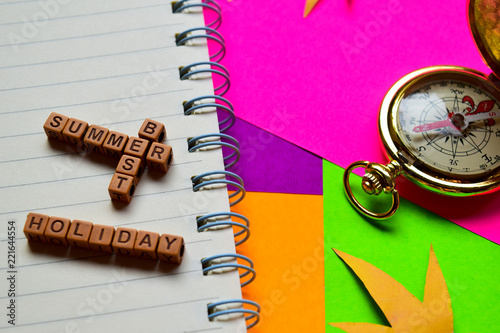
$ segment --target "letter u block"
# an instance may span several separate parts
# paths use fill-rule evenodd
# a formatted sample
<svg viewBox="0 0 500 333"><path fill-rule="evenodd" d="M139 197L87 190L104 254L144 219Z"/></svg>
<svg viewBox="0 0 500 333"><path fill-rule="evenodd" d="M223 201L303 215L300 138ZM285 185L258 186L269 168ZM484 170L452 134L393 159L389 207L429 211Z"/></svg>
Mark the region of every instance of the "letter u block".
<svg viewBox="0 0 500 333"><path fill-rule="evenodd" d="M157 255L160 260L165 262L177 264L181 264L184 253L184 249L185 245L182 237L166 234L162 234L159 240L157 251Z"/></svg>
<svg viewBox="0 0 500 333"><path fill-rule="evenodd" d="M84 138L84 146L90 151L94 152L103 153L103 148L102 146L108 134L109 130L103 127L95 125L91 125L88 129Z"/></svg>
<svg viewBox="0 0 500 333"><path fill-rule="evenodd" d="M71 223L70 219L52 216L50 217L46 228L44 234L47 242L52 244L59 245L68 246L67 236Z"/></svg>
<svg viewBox="0 0 500 333"><path fill-rule="evenodd" d="M44 235L45 230L50 217L47 215L35 213L30 212L27 217L25 225L23 231L28 240L33 241L46 242L46 239Z"/></svg>
<svg viewBox="0 0 500 333"><path fill-rule="evenodd" d="M114 250L117 254L124 255L134 256L134 246L136 239L137 233L136 229L120 227L117 228L112 242L112 246Z"/></svg>
<svg viewBox="0 0 500 333"><path fill-rule="evenodd" d="M67 236L67 240L70 245L76 247L81 248L90 249L89 240L93 225L93 223L85 221L77 220L73 220L69 229Z"/></svg>
<svg viewBox="0 0 500 333"><path fill-rule="evenodd" d="M105 225L95 224L93 227L89 240L89 245L92 250L96 251L110 253L114 253L111 245L115 232L114 227Z"/></svg>
<svg viewBox="0 0 500 333"><path fill-rule="evenodd" d="M134 250L135 256L142 258L151 259L157 259L156 249L157 249L159 238L159 234L155 232L143 231L138 231L136 240L134 246Z"/></svg>
<svg viewBox="0 0 500 333"><path fill-rule="evenodd" d="M70 144L76 145L79 149L83 147L83 140L86 133L88 127L88 123L74 118L70 118L66 124L64 128L62 133L64 141Z"/></svg>
<svg viewBox="0 0 500 333"><path fill-rule="evenodd" d="M172 149L170 146L160 143L155 142L151 146L149 150L146 158L147 166L151 169L158 170L165 173L167 172L172 162L173 156Z"/></svg>
<svg viewBox="0 0 500 333"><path fill-rule="evenodd" d="M122 202L129 203L132 199L135 189L136 184L135 183L134 177L127 175L115 172L109 185L108 190L111 199Z"/></svg>
<svg viewBox="0 0 500 333"><path fill-rule="evenodd" d="M110 130L102 146L104 154L108 156L113 158L118 159L123 155L123 151L125 147L128 140L128 136L122 133L111 131Z"/></svg>
<svg viewBox="0 0 500 333"><path fill-rule="evenodd" d="M148 140L152 142L157 142L161 143L166 137L166 133L165 126L161 123L150 119L146 119L142 125L138 133L139 137Z"/></svg>
<svg viewBox="0 0 500 333"><path fill-rule="evenodd" d="M50 138L55 139L63 141L63 135L62 133L65 126L69 119L69 117L53 112L49 116L45 123L43 127L49 139Z"/></svg>

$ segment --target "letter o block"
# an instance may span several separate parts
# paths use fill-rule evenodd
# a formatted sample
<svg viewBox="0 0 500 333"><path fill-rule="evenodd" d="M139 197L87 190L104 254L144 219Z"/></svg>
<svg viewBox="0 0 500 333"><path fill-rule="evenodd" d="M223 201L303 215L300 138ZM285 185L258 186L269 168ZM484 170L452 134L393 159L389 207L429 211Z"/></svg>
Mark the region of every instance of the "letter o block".
<svg viewBox="0 0 500 333"><path fill-rule="evenodd" d="M69 119L69 117L53 112L49 116L45 123L43 127L49 139L50 138L55 139L63 141L63 136L62 132L66 124Z"/></svg>
<svg viewBox="0 0 500 333"><path fill-rule="evenodd" d="M137 234L137 230L130 228L118 227L113 238L112 245L114 250L117 254L124 255L134 256L134 246L136 239Z"/></svg>
<svg viewBox="0 0 500 333"><path fill-rule="evenodd" d="M25 235L27 239L31 241L46 242L46 239L44 235L45 230L50 217L47 215L35 213L29 213L27 217L25 225L23 230Z"/></svg>
<svg viewBox="0 0 500 333"><path fill-rule="evenodd" d="M88 123L84 121L73 118L70 118L66 124L64 128L62 133L64 141L70 144L76 145L79 149L83 147L83 140L86 133L88 127Z"/></svg>
<svg viewBox="0 0 500 333"><path fill-rule="evenodd" d="M182 237L166 234L162 234L159 240L157 251L157 255L159 260L170 263L181 264L184 253L184 249L185 245Z"/></svg>
<svg viewBox="0 0 500 333"><path fill-rule="evenodd" d="M138 231L136 240L134 246L134 250L135 256L142 258L151 259L157 259L156 249L157 249L159 238L159 234L155 232L143 231Z"/></svg>
<svg viewBox="0 0 500 333"><path fill-rule="evenodd" d="M166 133L165 126L161 123L150 119L146 119L142 125L138 133L139 137L148 140L152 142L159 142L159 143L163 142L166 137Z"/></svg>
<svg viewBox="0 0 500 333"><path fill-rule="evenodd" d="M160 143L155 142L151 146L146 157L146 161L147 165L150 169L158 170L165 173L167 172L172 162L173 156L172 148L170 146Z"/></svg>
<svg viewBox="0 0 500 333"><path fill-rule="evenodd" d="M71 246L81 248L90 249L89 240L93 225L93 223L85 221L79 220L73 220L69 229L67 236L67 241Z"/></svg>
<svg viewBox="0 0 500 333"><path fill-rule="evenodd" d="M59 245L68 246L68 242L66 238L70 227L71 223L70 219L52 216L49 220L46 228L44 234L47 242L52 244Z"/></svg>
<svg viewBox="0 0 500 333"><path fill-rule="evenodd" d="M127 175L115 172L109 185L108 190L111 199L123 202L130 203L131 200L135 191L135 182L134 177Z"/></svg>

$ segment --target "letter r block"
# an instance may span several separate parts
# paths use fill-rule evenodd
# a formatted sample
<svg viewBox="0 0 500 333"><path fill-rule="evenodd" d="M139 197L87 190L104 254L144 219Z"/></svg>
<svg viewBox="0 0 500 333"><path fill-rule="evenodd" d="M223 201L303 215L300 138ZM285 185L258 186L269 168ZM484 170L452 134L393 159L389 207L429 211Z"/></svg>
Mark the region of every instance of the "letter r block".
<svg viewBox="0 0 500 333"><path fill-rule="evenodd" d="M58 245L69 246L66 238L70 227L71 223L70 219L52 216L50 217L46 228L44 234L47 242L53 244Z"/></svg>
<svg viewBox="0 0 500 333"><path fill-rule="evenodd" d="M165 126L161 123L150 119L146 119L140 129L138 134L140 138L148 140L152 142L157 142L161 143L166 137L166 133Z"/></svg>
<svg viewBox="0 0 500 333"><path fill-rule="evenodd" d="M23 231L28 240L33 241L46 242L46 239L44 235L45 230L50 217L47 215L35 213L30 212L27 217L25 225Z"/></svg>
<svg viewBox="0 0 500 333"><path fill-rule="evenodd" d="M162 234L159 240L157 251L157 255L160 260L168 263L181 264L184 253L184 249L185 245L182 237L166 234Z"/></svg>
<svg viewBox="0 0 500 333"><path fill-rule="evenodd" d="M114 227L106 225L94 224L89 240L89 245L92 250L96 251L110 253L114 253L111 245L114 235L115 231Z"/></svg>
<svg viewBox="0 0 500 333"><path fill-rule="evenodd" d="M114 251L118 254L125 255L134 256L134 246L136 239L137 234L137 230L130 228L118 227L113 238L112 245Z"/></svg>
<svg viewBox="0 0 500 333"><path fill-rule="evenodd" d="M81 248L90 249L89 240L93 225L93 223L85 221L77 220L73 220L69 229L67 236L67 240L70 245L76 247Z"/></svg>
<svg viewBox="0 0 500 333"><path fill-rule="evenodd" d="M55 139L63 141L63 136L62 132L66 124L69 119L69 117L53 112L49 116L45 123L43 127L49 139L50 138Z"/></svg>
<svg viewBox="0 0 500 333"><path fill-rule="evenodd" d="M135 189L135 182L134 177L127 175L115 172L109 185L108 190L111 199L127 203L130 203L134 193Z"/></svg>
<svg viewBox="0 0 500 333"><path fill-rule="evenodd" d="M158 244L159 234L155 232L143 231L138 231L136 240L134 246L134 250L135 256L142 258L151 259L157 259L156 251Z"/></svg>
<svg viewBox="0 0 500 333"><path fill-rule="evenodd" d="M88 129L84 138L84 144L87 149L94 152L103 153L103 145L108 134L109 130L103 127L95 125L91 125Z"/></svg>
<svg viewBox="0 0 500 333"><path fill-rule="evenodd" d="M149 150L146 158L147 166L151 169L158 170L165 173L167 172L172 162L173 156L172 149L170 146L160 143L155 142L151 146Z"/></svg>

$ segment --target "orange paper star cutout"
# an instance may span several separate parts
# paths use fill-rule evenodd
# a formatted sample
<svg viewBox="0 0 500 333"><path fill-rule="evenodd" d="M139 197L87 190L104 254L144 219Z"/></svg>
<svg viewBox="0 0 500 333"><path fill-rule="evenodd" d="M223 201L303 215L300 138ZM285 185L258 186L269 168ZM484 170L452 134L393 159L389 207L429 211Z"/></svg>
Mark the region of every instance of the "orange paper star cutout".
<svg viewBox="0 0 500 333"><path fill-rule="evenodd" d="M306 0L306 2L304 10L304 18L307 17L314 7L319 1L320 0Z"/></svg>
<svg viewBox="0 0 500 333"><path fill-rule="evenodd" d="M333 249L338 256L350 267L361 280L372 297L377 303L392 327L368 323L331 323L330 325L341 329L349 333L397 333L408 332L431 333L439 332L444 333L453 333L453 315L451 305L451 299L442 273L432 247L431 247L423 302L421 302L403 286L389 275L376 267L360 259L340 251Z"/></svg>

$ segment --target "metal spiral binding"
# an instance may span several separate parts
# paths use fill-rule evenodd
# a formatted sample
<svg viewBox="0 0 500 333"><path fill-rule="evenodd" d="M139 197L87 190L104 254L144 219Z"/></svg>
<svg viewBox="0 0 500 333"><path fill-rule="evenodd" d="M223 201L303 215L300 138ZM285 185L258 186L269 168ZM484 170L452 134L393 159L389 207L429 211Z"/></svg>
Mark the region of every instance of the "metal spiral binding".
<svg viewBox="0 0 500 333"><path fill-rule="evenodd" d="M230 206L236 205L238 203L242 201L245 196L246 192L242 178L236 174L228 171L210 171L212 172L207 172L192 178L193 190L195 192L206 190L210 190L220 188L225 188L228 186L232 186L238 188L235 192L228 195ZM235 179L233 180L227 180L226 176Z"/></svg>
<svg viewBox="0 0 500 333"><path fill-rule="evenodd" d="M221 254L202 259L201 262L203 269L203 275L220 274L241 269L245 271L240 274L240 280L246 277L251 274L251 276L241 283L241 288L251 283L255 279L256 273L254 269L254 265L252 260L245 256L238 254L230 253L226 254ZM240 260L246 261L247 265L244 265L237 262L237 259L242 259Z"/></svg>
<svg viewBox="0 0 500 333"><path fill-rule="evenodd" d="M206 134L191 138L188 139L188 148L190 153L198 151L218 149L222 147L226 147L232 149L233 151L230 155L222 157L225 163L226 169L231 167L239 161L240 155L239 142L231 136L225 134L219 133L214 133L212 134ZM222 137L227 140L232 141L233 144L222 141Z"/></svg>
<svg viewBox="0 0 500 333"><path fill-rule="evenodd" d="M232 212L219 212L217 213L213 213L198 217L197 217L196 221L198 229L197 228L198 232L211 231L222 229L226 229L232 227L236 227L241 229L234 233L235 242L235 246L238 246L246 241L250 237L249 220L244 216L240 214ZM244 222L244 223L237 222L232 220L232 217L240 220ZM239 236L244 235L243 238Z"/></svg>
<svg viewBox="0 0 500 333"><path fill-rule="evenodd" d="M226 49L225 42L223 37L217 30L207 27L202 27L198 28L194 28L186 30L181 33L176 35L176 46L187 45L194 45L194 40L199 38L208 40L209 39L219 44L220 49L216 53L209 55L210 59L211 60L217 63L223 59L226 53ZM205 31L205 34L192 34L198 31Z"/></svg>
<svg viewBox="0 0 500 333"><path fill-rule="evenodd" d="M207 95L203 96L197 97L183 103L184 110L184 114L187 116L195 114L200 114L219 111L225 111L229 116L219 122L219 126L221 134L232 127L236 119L232 103L226 99L220 96L214 95ZM215 102L220 102L225 104L219 104ZM224 125L226 127L221 127Z"/></svg>
<svg viewBox="0 0 500 333"><path fill-rule="evenodd" d="M241 299L232 299L209 304L207 307L208 311L208 316L209 320L232 320L232 319L245 316L245 321L254 320L247 325L247 329L251 328L259 322L260 318L260 305L257 303L252 301ZM244 308L244 305L253 306L255 310Z"/></svg>
<svg viewBox="0 0 500 333"><path fill-rule="evenodd" d="M181 0L172 3L172 9L173 13L178 13L187 12L191 9L198 7L202 9L207 9L214 12L218 17L214 20L206 25L211 28L218 29L222 22L222 16L221 9L217 2L213 0L204 0L198 3L195 3L189 0Z"/></svg>
<svg viewBox="0 0 500 333"><path fill-rule="evenodd" d="M223 66L218 63L210 61L203 62L198 62L179 68L180 80L194 79L198 79L206 77L211 77L211 74L216 74L223 78L224 82L218 86L214 88L215 94L219 96L223 96L229 90L230 86L230 82L229 73L227 69ZM208 74L204 75L201 74Z"/></svg>

